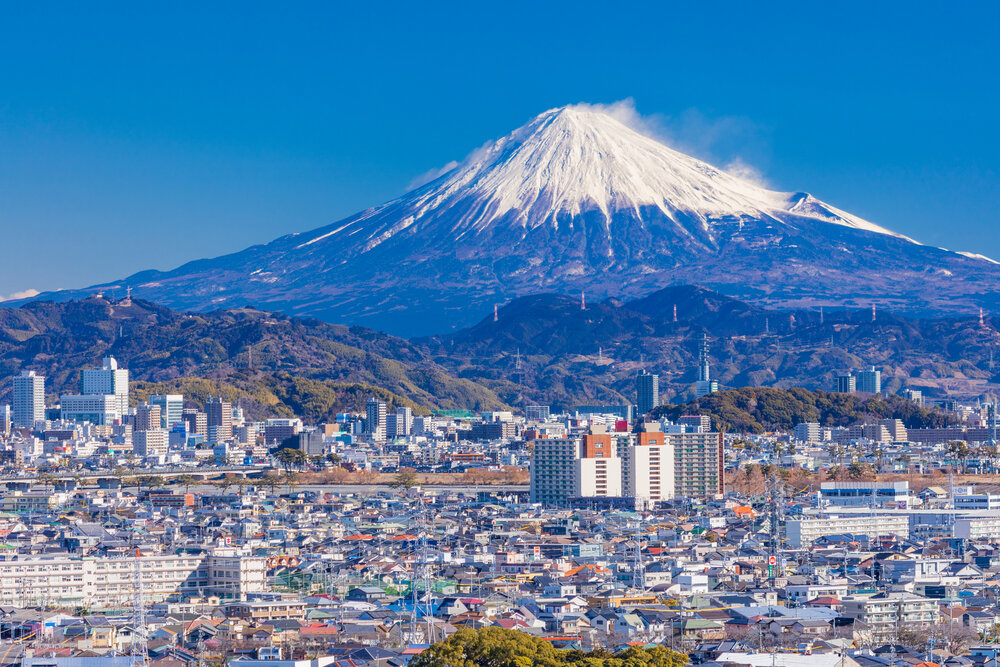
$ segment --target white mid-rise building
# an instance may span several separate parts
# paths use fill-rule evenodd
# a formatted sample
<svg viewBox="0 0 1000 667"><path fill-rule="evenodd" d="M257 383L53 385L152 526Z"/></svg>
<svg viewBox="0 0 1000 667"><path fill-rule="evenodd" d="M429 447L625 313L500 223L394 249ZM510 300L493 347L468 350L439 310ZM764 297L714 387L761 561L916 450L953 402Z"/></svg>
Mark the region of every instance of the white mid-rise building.
<svg viewBox="0 0 1000 667"><path fill-rule="evenodd" d="M102 368L98 369L83 369L82 374L82 394L87 395L112 395L116 397L118 414L123 415L127 413L129 408L129 373L127 369L119 369L117 362L113 357L107 357L103 359Z"/></svg>
<svg viewBox="0 0 1000 667"><path fill-rule="evenodd" d="M143 431L137 431L133 433L133 452L138 456L162 456L167 454L169 449L169 432L164 429L152 429Z"/></svg>
<svg viewBox="0 0 1000 667"><path fill-rule="evenodd" d="M878 512L874 513L853 513L844 515L830 514L819 517L787 520L785 524L788 545L792 548L808 547L819 538L834 535L842 535L863 536L863 539L871 539L884 535L894 535L900 538L908 538L910 533L910 520L908 514L889 514Z"/></svg>
<svg viewBox="0 0 1000 667"><path fill-rule="evenodd" d="M41 605L56 606L86 606L90 608L108 608L132 605L135 573L137 565L136 558L88 557L79 558L68 556L25 557L0 561L0 604L21 607ZM247 594L266 591L266 559L244 555L143 555L137 560L143 583L143 597L149 602L160 602L174 595L216 594L223 597L239 599Z"/></svg>
<svg viewBox="0 0 1000 667"><path fill-rule="evenodd" d="M113 394L93 394L91 395L65 395L61 397L60 402L61 418L66 421L87 422L97 425L110 425L121 419L120 404L120 397Z"/></svg>

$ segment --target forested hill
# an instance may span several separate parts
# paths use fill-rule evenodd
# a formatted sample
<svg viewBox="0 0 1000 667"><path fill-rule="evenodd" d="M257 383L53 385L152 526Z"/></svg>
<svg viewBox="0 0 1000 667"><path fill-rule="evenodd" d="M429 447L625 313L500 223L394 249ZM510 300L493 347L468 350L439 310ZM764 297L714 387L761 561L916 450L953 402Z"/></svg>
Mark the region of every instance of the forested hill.
<svg viewBox="0 0 1000 667"><path fill-rule="evenodd" d="M823 426L845 426L871 419L901 419L907 428L924 428L948 426L953 420L943 412L921 408L911 401L898 396L870 396L812 391L797 388L786 390L771 388L743 388L718 392L681 405L666 405L656 409L654 415L675 419L682 415L711 415L714 428L733 433L759 433L776 430L789 430L799 423L817 422Z"/></svg>
<svg viewBox="0 0 1000 667"><path fill-rule="evenodd" d="M36 302L17 308L0 308L0 403L10 402L11 377L28 368L45 375L50 402L61 393L78 393L82 368L98 367L105 356L112 355L132 374L134 399L143 399L147 394L179 390L199 402L218 394L240 402L252 417L296 414L313 421L329 419L338 411L361 409L370 395L379 395L394 405L407 405L422 413L435 408L497 409L505 406L495 393L472 380L458 378L433 361L423 350L404 339L357 327L347 327L250 309L223 310L196 314L181 313L137 299L113 301L100 297L62 303Z"/></svg>

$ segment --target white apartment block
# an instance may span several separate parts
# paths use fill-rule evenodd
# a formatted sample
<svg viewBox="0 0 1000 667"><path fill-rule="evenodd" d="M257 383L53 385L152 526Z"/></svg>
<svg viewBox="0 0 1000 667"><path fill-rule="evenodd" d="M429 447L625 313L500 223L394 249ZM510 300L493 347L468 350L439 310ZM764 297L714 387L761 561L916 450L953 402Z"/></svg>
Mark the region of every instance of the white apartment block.
<svg viewBox="0 0 1000 667"><path fill-rule="evenodd" d="M865 622L876 638L884 638L894 633L901 627L911 629L925 627L935 623L938 615L938 601L909 593L892 592L861 598L846 597L841 600L843 615Z"/></svg>
<svg viewBox="0 0 1000 667"><path fill-rule="evenodd" d="M607 457L605 458L581 458L576 460L574 470L574 482L573 497L622 497L622 459L615 457Z"/></svg>
<svg viewBox="0 0 1000 667"><path fill-rule="evenodd" d="M815 518L805 518L786 521L786 538L789 546L793 548L809 547L816 540L825 536L845 534L863 535L869 538L891 534L903 538L909 537L910 520L906 514L891 515L887 514L859 514L838 515L832 514Z"/></svg>
<svg viewBox="0 0 1000 667"><path fill-rule="evenodd" d="M20 558L0 561L0 604L16 606L47 605L85 605L91 608L117 608L131 606L136 558L121 558L56 556ZM142 576L144 598L150 602L160 602L175 594L186 595L213 594L228 598L243 599L247 594L266 591L266 559L243 556L208 556L144 555L138 560Z"/></svg>
<svg viewBox="0 0 1000 667"><path fill-rule="evenodd" d="M1000 515L984 516L957 518L954 523L953 530L953 536L957 538L963 538L973 540L985 538L996 538L1000 533Z"/></svg>
<svg viewBox="0 0 1000 667"><path fill-rule="evenodd" d="M625 495L632 497L645 499L651 502L657 502L672 499L675 494L675 453L673 444L653 445L632 445L627 446L627 454L624 458L627 466Z"/></svg>
<svg viewBox="0 0 1000 667"><path fill-rule="evenodd" d="M575 482L573 472L576 461L580 459L581 442L580 438L542 438L534 441L534 449L530 467L530 502L544 505L565 506L574 494Z"/></svg>

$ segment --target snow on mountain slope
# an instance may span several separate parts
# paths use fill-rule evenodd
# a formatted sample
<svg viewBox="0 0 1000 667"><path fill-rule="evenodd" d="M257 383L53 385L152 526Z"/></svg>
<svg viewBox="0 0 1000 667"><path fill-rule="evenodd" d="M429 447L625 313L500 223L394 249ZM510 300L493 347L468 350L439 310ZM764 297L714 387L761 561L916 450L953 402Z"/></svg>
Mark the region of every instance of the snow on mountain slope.
<svg viewBox="0 0 1000 667"><path fill-rule="evenodd" d="M462 211L448 222L456 240L498 224L522 226L526 230L546 225L556 226L560 217L579 215L598 210L609 224L616 212L631 211L641 218L643 207L653 207L682 228L694 221L711 236L711 222L725 216L769 217L782 222L786 213L901 238L905 237L835 208L803 193L792 194L770 191L668 147L633 130L611 116L587 107L566 107L548 110L520 129L476 151L448 173L420 189L337 228L301 244L306 245L331 237L355 235L363 227L368 250L407 228L417 227L452 206ZM374 228L364 224L380 213L402 203L411 211L405 216Z"/></svg>

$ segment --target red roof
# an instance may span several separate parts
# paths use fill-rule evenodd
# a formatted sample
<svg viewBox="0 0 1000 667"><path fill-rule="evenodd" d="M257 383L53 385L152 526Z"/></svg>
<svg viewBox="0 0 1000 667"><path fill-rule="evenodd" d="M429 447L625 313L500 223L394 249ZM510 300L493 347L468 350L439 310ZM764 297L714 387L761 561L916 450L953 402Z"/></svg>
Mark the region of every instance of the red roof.
<svg viewBox="0 0 1000 667"><path fill-rule="evenodd" d="M838 598L831 596L823 597L816 598L808 602L812 604L825 606L837 604L840 604L840 600Z"/></svg>

